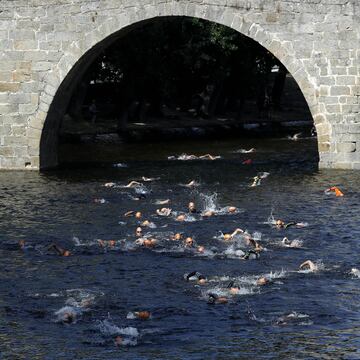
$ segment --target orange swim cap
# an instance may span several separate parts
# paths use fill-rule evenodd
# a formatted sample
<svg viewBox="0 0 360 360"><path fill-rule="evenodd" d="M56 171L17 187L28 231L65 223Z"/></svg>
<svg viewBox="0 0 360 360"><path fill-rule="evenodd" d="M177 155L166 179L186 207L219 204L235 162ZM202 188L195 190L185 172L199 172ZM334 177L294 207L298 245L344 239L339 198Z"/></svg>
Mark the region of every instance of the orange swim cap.
<svg viewBox="0 0 360 360"><path fill-rule="evenodd" d="M327 190L334 191L336 196L339 197L344 196L344 195L338 187L334 186L332 187L331 187Z"/></svg>

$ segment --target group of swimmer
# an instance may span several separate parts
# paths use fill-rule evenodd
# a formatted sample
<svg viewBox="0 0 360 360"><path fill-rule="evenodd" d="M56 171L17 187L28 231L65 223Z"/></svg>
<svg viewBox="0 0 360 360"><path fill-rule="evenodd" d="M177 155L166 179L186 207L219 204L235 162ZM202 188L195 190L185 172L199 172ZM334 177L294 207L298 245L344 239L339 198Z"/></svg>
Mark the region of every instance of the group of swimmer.
<svg viewBox="0 0 360 360"><path fill-rule="evenodd" d="M226 244L242 244L247 250L239 249L234 252L239 260L254 260L259 259L260 253L266 250L259 240L245 230L239 227L229 232L222 232L219 239ZM145 218L143 212L131 209L122 214L126 218L135 218L133 237L133 246L151 249L156 248L162 240L157 239L150 231L157 227L153 222ZM171 204L170 198L155 202L162 206L156 210L154 215L163 218L170 218L178 222L185 222L189 216L199 216L203 218L213 218L220 214L216 211L207 209L200 211L194 199L187 204L187 209L181 212L175 211L170 207L165 207ZM241 286L232 280L224 285L224 290L221 294L211 291L206 292L206 299L209 304L227 304L233 296L239 295L241 291ZM179 232L169 234L166 241L179 243L186 249L192 249L195 253L202 254L207 250L204 245L197 244L193 236ZM184 275L185 281L194 283L199 286L206 286L210 281L197 270ZM270 224L277 229L302 228L307 224L294 221L287 222L282 219L274 219ZM67 324L76 322L77 312L65 309L61 312L56 313L60 321ZM123 240L109 240L97 239L97 245L103 249L113 249L124 244ZM48 251L62 257L68 257L73 255L71 251L53 243L48 247ZM137 189L143 186L142 182L151 182L159 179L142 177L140 181L134 180L120 187L131 189ZM317 264L310 260L306 260L299 265L299 270L305 270L313 272L318 270ZM201 159L214 160L220 157L208 154L198 157L184 154L176 159L189 160ZM147 320L151 319L151 313L145 309L131 313L134 319ZM301 242L284 237L281 242L284 247L301 247ZM272 283L271 277L259 276L255 282L256 286L266 286ZM261 180L268 177L269 173L263 172L254 177L251 187L260 186ZM223 209L221 214L233 215L239 212L236 206L230 205ZM334 186L327 189L325 193L333 193L338 197L344 196L340 189ZM120 346L125 344L123 336L117 335L114 339L115 346ZM185 187L192 188L200 186L195 180L191 180ZM103 185L108 188L116 188L117 184L113 182L108 182ZM146 199L146 195L140 192L134 200L141 200ZM26 245L25 240L19 240L20 249L25 249ZM95 203L105 203L105 199L95 199ZM90 306L87 302L78 307L80 308ZM358 272L360 277L360 271L356 269L351 269L354 274ZM255 151L253 149L247 152Z"/></svg>

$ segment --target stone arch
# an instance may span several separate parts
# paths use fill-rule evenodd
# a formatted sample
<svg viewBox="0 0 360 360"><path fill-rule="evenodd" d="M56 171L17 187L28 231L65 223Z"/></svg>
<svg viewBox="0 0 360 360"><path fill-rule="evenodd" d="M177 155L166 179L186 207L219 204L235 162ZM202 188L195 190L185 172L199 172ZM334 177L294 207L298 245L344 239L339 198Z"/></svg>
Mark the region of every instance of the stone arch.
<svg viewBox="0 0 360 360"><path fill-rule="evenodd" d="M44 169L57 166L57 135L60 123L73 89L74 85L86 70L87 66L98 56L102 49L108 46L121 35L125 35L135 27L157 18L177 16L193 17L218 23L227 26L256 41L270 52L286 67L297 83L309 107L318 131L318 140L324 135L328 137L330 125L326 123L326 119L319 115L318 98L316 80L307 73L301 61L296 58L291 41L283 42L276 35L265 30L260 24L246 21L242 13L237 12L235 8L222 6L177 2L163 3L155 0L155 4L145 5L135 11L135 7L123 10L119 4L119 9L114 11L114 15L101 23L83 37L74 42L66 49L57 65L48 73L43 82L44 86L40 96L40 101L37 113L29 119L28 136L30 154L39 157L40 168Z"/></svg>

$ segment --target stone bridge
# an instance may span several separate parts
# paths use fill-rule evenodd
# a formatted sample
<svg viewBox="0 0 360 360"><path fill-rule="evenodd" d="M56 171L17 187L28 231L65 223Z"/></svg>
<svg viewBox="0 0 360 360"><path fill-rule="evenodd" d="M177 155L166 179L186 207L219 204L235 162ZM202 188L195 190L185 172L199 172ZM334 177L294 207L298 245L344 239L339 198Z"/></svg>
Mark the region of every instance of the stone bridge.
<svg viewBox="0 0 360 360"><path fill-rule="evenodd" d="M0 169L30 169L49 168L57 165L58 130L69 100L79 80L90 64L102 50L118 38L127 34L132 28L152 19L161 17L184 16L201 18L228 26L253 39L272 53L282 62L297 82L307 102L317 128L320 168L337 168L360 169L360 0L0 0Z"/></svg>

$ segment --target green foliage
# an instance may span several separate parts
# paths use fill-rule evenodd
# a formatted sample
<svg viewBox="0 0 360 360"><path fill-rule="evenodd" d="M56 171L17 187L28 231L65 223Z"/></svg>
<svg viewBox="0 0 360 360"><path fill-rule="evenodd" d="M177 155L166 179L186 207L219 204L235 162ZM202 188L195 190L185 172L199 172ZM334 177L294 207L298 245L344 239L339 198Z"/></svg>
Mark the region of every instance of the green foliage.
<svg viewBox="0 0 360 360"><path fill-rule="evenodd" d="M233 89L234 95L241 93L251 93L256 91L256 82L254 78L267 76L272 66L277 63L276 59L254 41L227 27L217 24L197 19L181 17L171 17L145 23L134 28L123 37L119 33L119 38L111 46L106 49L91 67L88 74L88 78L96 82L116 83L121 94L130 98L160 98L164 102L185 106L189 104L193 95L200 92L209 84L218 84L225 81Z"/></svg>

